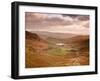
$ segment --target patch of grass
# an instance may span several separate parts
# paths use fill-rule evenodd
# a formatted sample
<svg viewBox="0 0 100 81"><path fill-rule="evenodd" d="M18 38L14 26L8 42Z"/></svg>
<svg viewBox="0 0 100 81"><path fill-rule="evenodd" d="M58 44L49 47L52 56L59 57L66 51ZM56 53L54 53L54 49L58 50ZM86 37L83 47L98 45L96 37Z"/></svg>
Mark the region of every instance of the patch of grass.
<svg viewBox="0 0 100 81"><path fill-rule="evenodd" d="M64 55L68 54L71 50L66 48L53 48L48 50L48 54L59 55Z"/></svg>

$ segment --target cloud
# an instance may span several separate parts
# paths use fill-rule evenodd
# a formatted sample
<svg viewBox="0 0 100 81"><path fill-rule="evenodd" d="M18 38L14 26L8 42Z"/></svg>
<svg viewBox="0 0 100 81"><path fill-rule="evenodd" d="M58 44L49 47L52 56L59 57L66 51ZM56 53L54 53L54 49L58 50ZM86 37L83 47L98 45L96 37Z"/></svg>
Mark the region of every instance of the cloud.
<svg viewBox="0 0 100 81"><path fill-rule="evenodd" d="M64 26L68 27L67 26L76 24L77 26L80 25L78 26L82 25L82 27L87 27L88 29L89 25L89 16L83 15L73 15L67 14L69 15L65 14L48 14L50 13L46 14L36 13L30 12L26 12L25 15L25 23L26 29L31 29L35 30L38 29L36 30L41 29L49 29L53 27L57 30L59 27L59 26L63 28Z"/></svg>

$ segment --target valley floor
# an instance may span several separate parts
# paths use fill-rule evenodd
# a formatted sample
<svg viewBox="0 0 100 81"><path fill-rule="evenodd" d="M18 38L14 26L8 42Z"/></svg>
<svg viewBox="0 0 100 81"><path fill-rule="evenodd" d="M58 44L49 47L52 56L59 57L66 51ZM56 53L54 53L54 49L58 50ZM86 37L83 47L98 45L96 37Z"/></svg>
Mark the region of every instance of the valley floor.
<svg viewBox="0 0 100 81"><path fill-rule="evenodd" d="M38 49L37 51L36 49L34 50L33 48L29 48L27 45L26 50L27 48L26 53L26 68L42 67L50 67L57 66L55 67L60 66L74 66L85 65L89 65L89 53L85 48L82 52L81 50L79 51L80 50L76 51L71 50L69 51L63 50L59 51L60 49L58 51L52 48L53 50L53 51L49 49L43 50L39 49L41 50Z"/></svg>

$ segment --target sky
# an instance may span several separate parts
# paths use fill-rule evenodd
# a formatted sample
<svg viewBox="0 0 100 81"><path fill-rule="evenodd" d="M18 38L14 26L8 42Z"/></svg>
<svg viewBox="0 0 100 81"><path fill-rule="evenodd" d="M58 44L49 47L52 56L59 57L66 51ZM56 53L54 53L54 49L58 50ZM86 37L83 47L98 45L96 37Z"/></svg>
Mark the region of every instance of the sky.
<svg viewBox="0 0 100 81"><path fill-rule="evenodd" d="M43 13L39 13L29 12L25 12L25 23L26 31L43 31L50 32L65 33L70 33L80 35L89 35L89 15L81 15L73 14L75 15L71 14L59 14Z"/></svg>

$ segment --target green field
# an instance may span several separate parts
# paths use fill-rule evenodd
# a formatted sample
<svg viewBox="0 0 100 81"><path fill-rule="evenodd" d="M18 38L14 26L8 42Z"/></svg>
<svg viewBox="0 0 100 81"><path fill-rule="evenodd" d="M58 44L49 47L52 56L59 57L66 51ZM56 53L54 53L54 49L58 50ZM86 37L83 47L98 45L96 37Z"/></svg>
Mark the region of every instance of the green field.
<svg viewBox="0 0 100 81"><path fill-rule="evenodd" d="M58 55L65 55L69 54L72 50L71 48L67 48L61 47L59 48L52 48L47 51L49 53L47 54Z"/></svg>

